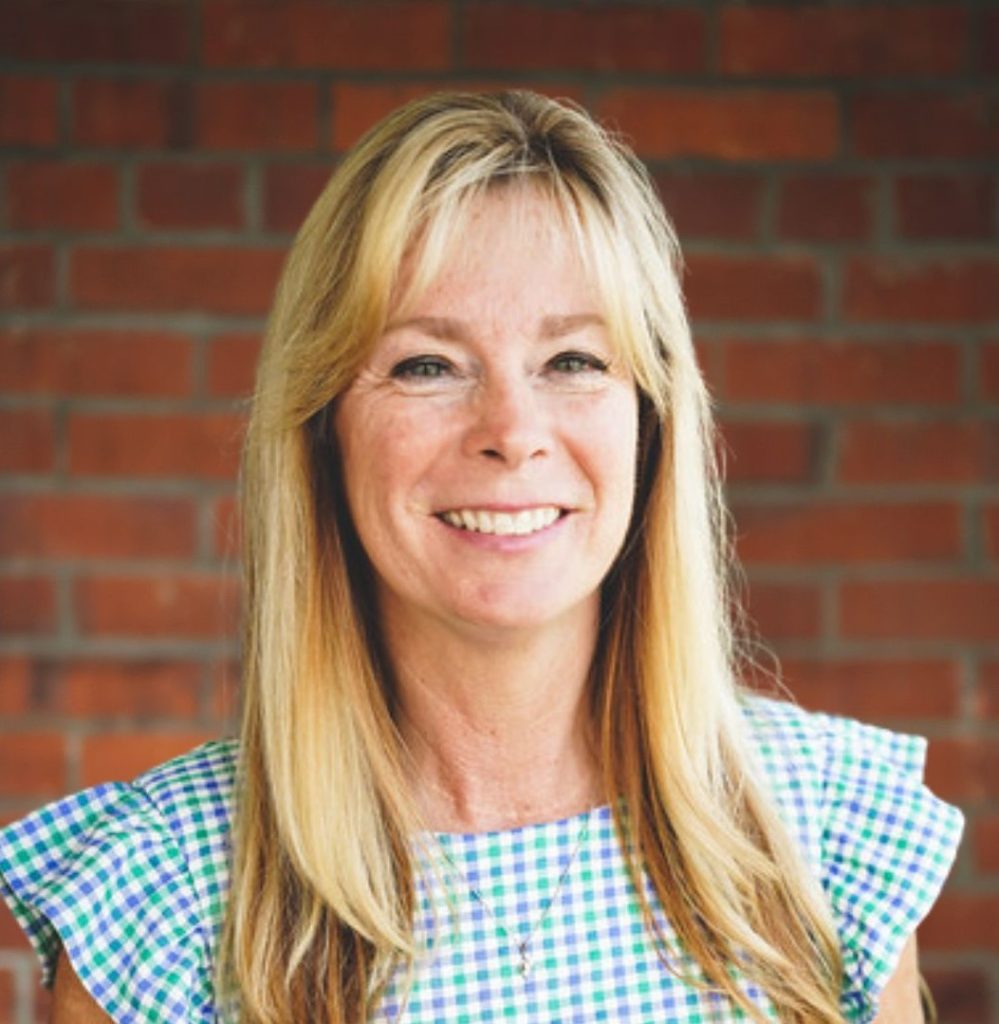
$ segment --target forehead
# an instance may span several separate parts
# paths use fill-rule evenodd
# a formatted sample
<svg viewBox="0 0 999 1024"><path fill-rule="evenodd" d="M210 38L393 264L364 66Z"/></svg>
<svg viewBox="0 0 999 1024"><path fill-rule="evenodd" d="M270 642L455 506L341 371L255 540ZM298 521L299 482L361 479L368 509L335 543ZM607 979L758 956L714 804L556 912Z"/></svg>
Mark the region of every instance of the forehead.
<svg viewBox="0 0 999 1024"><path fill-rule="evenodd" d="M404 256L390 306L392 318L412 315L423 307L441 304L477 307L483 311L547 299L555 306L569 302L576 309L559 309L559 313L593 312L601 305L590 273L582 232L556 201L536 186L511 185L495 187L467 199L460 207L429 222L416 236Z"/></svg>

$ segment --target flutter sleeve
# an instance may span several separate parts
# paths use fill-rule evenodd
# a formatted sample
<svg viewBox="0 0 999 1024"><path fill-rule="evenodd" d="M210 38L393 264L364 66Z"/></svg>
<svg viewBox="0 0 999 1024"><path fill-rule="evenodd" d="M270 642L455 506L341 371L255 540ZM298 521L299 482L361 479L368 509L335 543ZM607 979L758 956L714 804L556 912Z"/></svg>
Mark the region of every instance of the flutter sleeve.
<svg viewBox="0 0 999 1024"><path fill-rule="evenodd" d="M845 719L825 718L827 728L821 847L822 883L830 900L838 930L844 962L845 980L842 1008L847 1021L867 1023L875 1018L879 996L898 964L903 947L938 896L954 860L964 823L960 811L935 797L922 782L926 745L922 738L898 734Z"/></svg>
<svg viewBox="0 0 999 1024"><path fill-rule="evenodd" d="M41 958L44 982L50 985L60 947L64 948L83 985L117 1024L173 1024L214 1020L208 986L206 939L195 886L183 852L160 810L145 792L135 786L115 783L96 787L59 801L0 831L0 891Z"/></svg>

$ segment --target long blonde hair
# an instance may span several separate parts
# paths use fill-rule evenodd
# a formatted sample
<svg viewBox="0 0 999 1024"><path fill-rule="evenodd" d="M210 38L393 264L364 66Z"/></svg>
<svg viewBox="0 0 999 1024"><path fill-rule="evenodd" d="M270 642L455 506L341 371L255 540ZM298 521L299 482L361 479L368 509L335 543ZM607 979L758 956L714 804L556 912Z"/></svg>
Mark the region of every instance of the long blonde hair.
<svg viewBox="0 0 999 1024"><path fill-rule="evenodd" d="M384 327L403 258L420 239L419 285L428 281L471 199L487 188L519 182L544 190L571 226L599 286L613 335L632 367L640 395L639 494L625 546L604 586L600 643L592 674L592 695L606 789L639 895L646 875L676 935L710 984L760 1021L732 972L736 967L766 991L785 1021L838 1022L839 956L828 910L753 773L735 687L726 547L709 402L695 358L679 285L677 244L645 172L633 155L577 108L523 91L494 95L444 94L407 104L369 132L339 166L299 233L280 283L261 359L242 472L246 597L244 705L232 876L219 981L239 1000L242 1019L257 1024L360 1021L394 968L412 960L414 892L410 839L418 828L388 691L366 560L345 508L329 415ZM645 917L665 956L667 942L649 905Z"/></svg>

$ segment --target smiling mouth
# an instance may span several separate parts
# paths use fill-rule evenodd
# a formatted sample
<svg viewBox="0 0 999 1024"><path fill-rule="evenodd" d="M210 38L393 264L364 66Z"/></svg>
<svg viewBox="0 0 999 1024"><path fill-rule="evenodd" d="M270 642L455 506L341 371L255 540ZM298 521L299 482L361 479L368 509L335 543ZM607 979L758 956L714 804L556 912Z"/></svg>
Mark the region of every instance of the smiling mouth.
<svg viewBox="0 0 999 1024"><path fill-rule="evenodd" d="M472 532L504 536L523 536L538 532L553 524L563 513L560 508L553 506L543 506L514 512L491 511L480 509L465 509L449 510L438 514L440 518L451 526Z"/></svg>

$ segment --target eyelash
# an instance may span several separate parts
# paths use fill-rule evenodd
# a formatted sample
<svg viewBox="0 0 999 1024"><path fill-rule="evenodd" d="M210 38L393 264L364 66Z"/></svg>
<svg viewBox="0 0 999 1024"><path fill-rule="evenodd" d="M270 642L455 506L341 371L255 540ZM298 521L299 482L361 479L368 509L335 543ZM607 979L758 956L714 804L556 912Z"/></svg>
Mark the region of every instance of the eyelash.
<svg viewBox="0 0 999 1024"><path fill-rule="evenodd" d="M578 351L566 351L559 354L549 361L549 366L554 369L559 370L559 364L563 364L560 372L572 374L586 372L604 372L609 368L609 364L604 360L592 354ZM573 364L572 368L566 367L566 363Z"/></svg>
<svg viewBox="0 0 999 1024"><path fill-rule="evenodd" d="M454 369L447 360L437 356L421 355L402 360L391 369L391 377L398 379L412 379L431 380L440 378ZM559 353L548 361L547 367L556 372L571 375L588 372L604 373L610 366L606 361L594 355L584 352L570 350Z"/></svg>
<svg viewBox="0 0 999 1024"><path fill-rule="evenodd" d="M409 379L430 380L439 378L452 369L451 364L439 357L433 356L416 356L402 360L391 369L391 377L398 379Z"/></svg>

